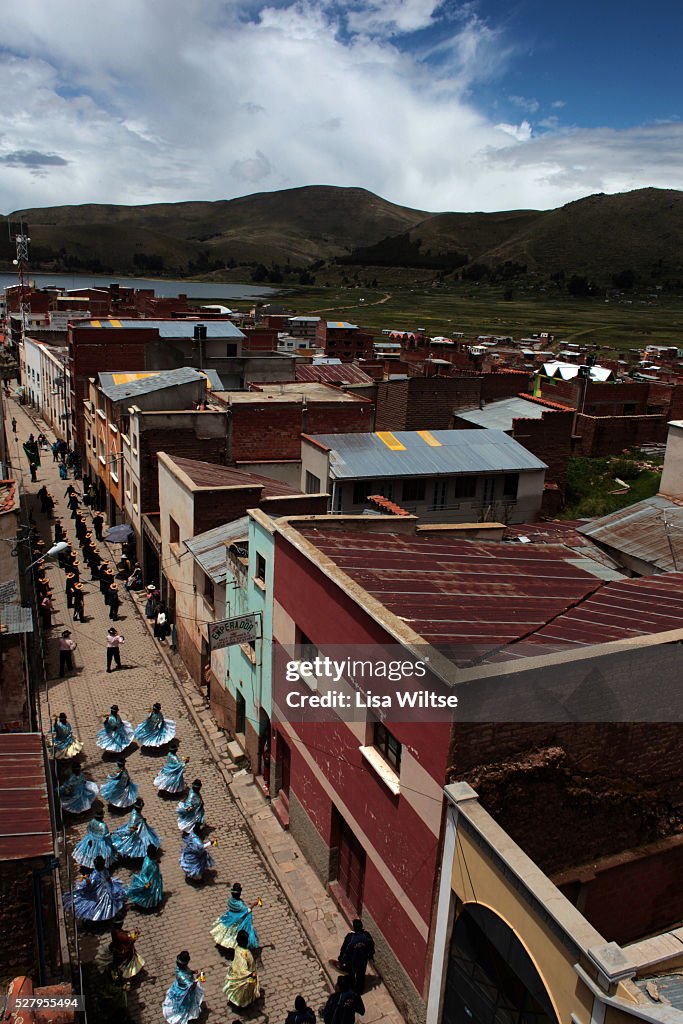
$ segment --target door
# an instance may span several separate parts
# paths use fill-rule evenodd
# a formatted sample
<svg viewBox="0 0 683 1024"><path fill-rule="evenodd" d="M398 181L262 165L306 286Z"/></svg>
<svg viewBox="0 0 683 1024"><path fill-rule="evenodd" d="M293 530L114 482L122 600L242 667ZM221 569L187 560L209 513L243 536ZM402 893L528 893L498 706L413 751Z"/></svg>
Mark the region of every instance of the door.
<svg viewBox="0 0 683 1024"><path fill-rule="evenodd" d="M240 692L236 692L236 709L235 732L238 734L245 734L246 718L246 703L243 696Z"/></svg>
<svg viewBox="0 0 683 1024"><path fill-rule="evenodd" d="M351 829L339 813L335 809L337 842L339 854L337 880L343 891L356 913L360 914L362 906L366 855L363 848Z"/></svg>
<svg viewBox="0 0 683 1024"><path fill-rule="evenodd" d="M290 788L291 766L291 754L290 747L284 739L282 733L278 733L277 740L278 750L277 757L279 769L280 785L280 791L284 794L286 798L289 798Z"/></svg>

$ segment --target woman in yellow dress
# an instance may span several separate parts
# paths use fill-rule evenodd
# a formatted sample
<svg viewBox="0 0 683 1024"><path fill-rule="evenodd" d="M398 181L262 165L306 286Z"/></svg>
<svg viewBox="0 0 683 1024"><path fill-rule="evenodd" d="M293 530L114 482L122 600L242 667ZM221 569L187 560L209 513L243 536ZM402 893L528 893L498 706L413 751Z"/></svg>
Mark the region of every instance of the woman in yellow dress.
<svg viewBox="0 0 683 1024"><path fill-rule="evenodd" d="M254 968L254 958L248 947L249 938L245 930L240 930L236 938L236 947L232 950L228 950L228 957L231 961L229 970L224 983L223 991L226 995L229 1003L239 1008L244 1008L252 1004L260 995L258 977Z"/></svg>

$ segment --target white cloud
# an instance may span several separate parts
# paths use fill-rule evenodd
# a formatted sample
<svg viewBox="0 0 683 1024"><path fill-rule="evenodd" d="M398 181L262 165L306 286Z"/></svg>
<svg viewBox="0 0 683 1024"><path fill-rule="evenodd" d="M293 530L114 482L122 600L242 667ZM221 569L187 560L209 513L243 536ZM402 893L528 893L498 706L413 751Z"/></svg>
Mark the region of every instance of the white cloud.
<svg viewBox="0 0 683 1024"><path fill-rule="evenodd" d="M246 193L315 183L365 187L392 201L427 210L461 210L556 206L589 193L648 185L683 187L683 127L669 122L627 131L562 129L553 117L535 127L526 118L519 124L496 124L477 110L471 97L474 82L494 82L514 50L501 31L479 19L473 6L443 7L431 0L311 0L263 7L254 0L125 0L99 6L97 23L89 0L52 0L50 20L44 17L44 0L23 0L3 12L3 36L17 47L2 57L3 103L0 112L0 207L6 211L30 206L92 202L130 203L228 198ZM536 99L511 97L522 115L537 113ZM559 112L564 100L551 104Z"/></svg>

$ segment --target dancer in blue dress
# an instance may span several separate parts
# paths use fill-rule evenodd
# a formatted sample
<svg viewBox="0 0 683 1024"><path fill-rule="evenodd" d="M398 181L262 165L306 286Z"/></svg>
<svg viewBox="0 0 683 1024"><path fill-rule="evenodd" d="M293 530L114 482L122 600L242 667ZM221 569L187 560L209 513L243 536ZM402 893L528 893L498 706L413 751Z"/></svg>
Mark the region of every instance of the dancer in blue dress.
<svg viewBox="0 0 683 1024"><path fill-rule="evenodd" d="M204 999L204 991L199 982L204 980L203 975L189 968L190 955L188 951L184 950L177 956L175 968L175 980L167 992L162 1007L162 1013L168 1024L186 1024L200 1015L202 1003Z"/></svg>
<svg viewBox="0 0 683 1024"><path fill-rule="evenodd" d="M176 812L178 820L178 826L180 830L187 833L193 829L196 824L202 827L205 823L205 812L203 800L201 796L202 782L198 779L194 779L190 792L187 798L179 803L176 808Z"/></svg>
<svg viewBox="0 0 683 1024"><path fill-rule="evenodd" d="M183 776L184 770L189 758L178 758L177 751L180 742L174 738L170 743L166 760L161 770L154 780L154 784L160 791L175 794L183 792L187 787Z"/></svg>
<svg viewBox="0 0 683 1024"><path fill-rule="evenodd" d="M137 798L138 786L131 780L124 761L120 759L117 763L117 771L108 776L108 781L101 787L101 796L113 806L120 808L125 808L133 806Z"/></svg>
<svg viewBox="0 0 683 1024"><path fill-rule="evenodd" d="M104 821L104 815L103 811L98 811L88 825L86 834L74 848L72 855L75 861L82 866L93 867L95 858L102 855L107 867L111 865L117 857L113 847L111 835L107 826Z"/></svg>
<svg viewBox="0 0 683 1024"><path fill-rule="evenodd" d="M176 730L176 722L170 719L165 719L162 713L160 703L155 703L150 714L134 731L134 738L140 743L141 747L161 747L174 738Z"/></svg>
<svg viewBox="0 0 683 1024"><path fill-rule="evenodd" d="M160 905L163 900L163 882L161 872L158 863L158 848L150 845L147 849L143 863L139 872L134 874L126 891L126 896L130 904L147 909L151 909Z"/></svg>
<svg viewBox="0 0 683 1024"><path fill-rule="evenodd" d="M258 949L260 945L258 937L254 929L252 919L252 908L261 905L260 899L256 900L250 907L241 900L242 886L236 882L232 887L230 896L225 913L215 921L210 933L217 944L226 948L235 948L237 944L237 936L240 931L244 931L247 937L248 948L252 950Z"/></svg>
<svg viewBox="0 0 683 1024"><path fill-rule="evenodd" d="M125 889L121 882L111 876L103 857L97 856L94 861L94 869L85 880L71 893L67 893L64 899L65 910L72 909L78 919L99 922L113 919L123 910L125 899Z"/></svg>
<svg viewBox="0 0 683 1024"><path fill-rule="evenodd" d="M112 842L119 856L127 858L141 858L145 856L148 846L152 845L158 848L161 844L160 838L155 829L148 825L142 813L144 802L142 798L137 798L127 824L114 831L112 835Z"/></svg>
<svg viewBox="0 0 683 1024"><path fill-rule="evenodd" d="M81 874L74 889L65 893L63 897L64 910L73 912L78 919L87 919L92 912L96 896L96 889L92 881L93 867L85 867L80 868Z"/></svg>
<svg viewBox="0 0 683 1024"><path fill-rule="evenodd" d="M68 759L76 757L82 750L83 744L74 737L71 725L68 721L66 714L62 712L56 717L52 728L53 744L53 753L56 760Z"/></svg>
<svg viewBox="0 0 683 1024"><path fill-rule="evenodd" d="M186 878L190 880L200 882L205 872L214 867L214 861L208 852L208 848L217 845L218 840L211 840L204 842L200 839L201 826L195 826L192 831L184 836L182 850L179 861Z"/></svg>
<svg viewBox="0 0 683 1024"><path fill-rule="evenodd" d="M71 774L62 784L59 788L59 797L62 808L72 814L81 814L90 809L98 793L98 786L93 782L88 780L83 776L79 765L74 765Z"/></svg>
<svg viewBox="0 0 683 1024"><path fill-rule="evenodd" d="M112 705L109 716L104 720L103 727L97 734L96 741L97 746L108 752L120 753L129 746L133 738L133 730L130 723L121 719L118 706Z"/></svg>

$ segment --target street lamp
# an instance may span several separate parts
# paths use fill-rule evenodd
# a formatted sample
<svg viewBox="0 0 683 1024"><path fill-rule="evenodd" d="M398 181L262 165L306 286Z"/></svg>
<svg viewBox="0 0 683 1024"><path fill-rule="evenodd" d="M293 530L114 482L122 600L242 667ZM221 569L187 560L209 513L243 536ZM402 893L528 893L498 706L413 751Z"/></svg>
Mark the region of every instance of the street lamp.
<svg viewBox="0 0 683 1024"><path fill-rule="evenodd" d="M37 559L28 566L26 570L27 571L32 568L40 561L46 557L57 556L69 548L70 545L64 541L60 541L55 544Z"/></svg>

